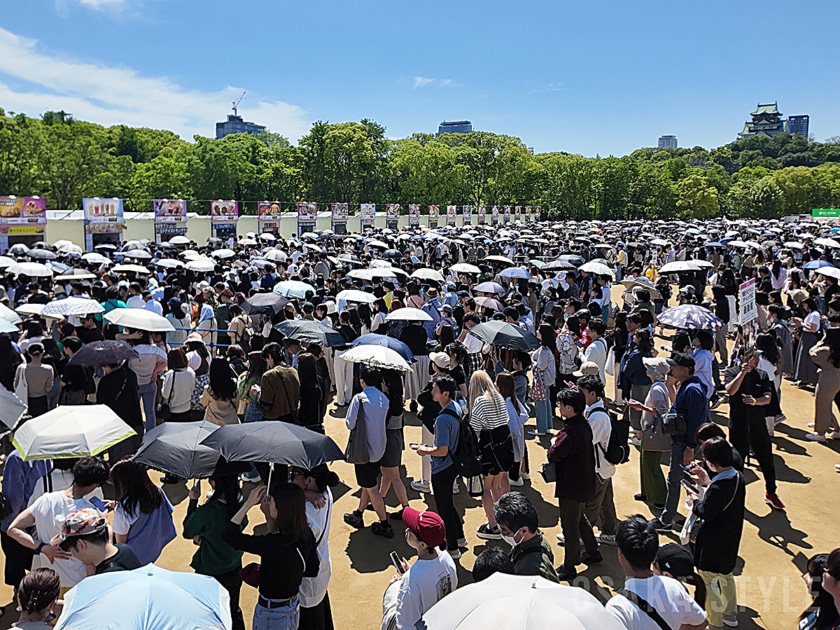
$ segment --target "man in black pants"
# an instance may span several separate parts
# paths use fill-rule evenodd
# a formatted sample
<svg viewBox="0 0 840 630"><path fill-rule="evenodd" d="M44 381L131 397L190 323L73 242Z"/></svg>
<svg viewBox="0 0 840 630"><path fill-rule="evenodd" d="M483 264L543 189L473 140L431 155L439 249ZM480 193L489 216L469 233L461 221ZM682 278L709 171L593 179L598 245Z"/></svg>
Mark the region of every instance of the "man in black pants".
<svg viewBox="0 0 840 630"><path fill-rule="evenodd" d="M462 519L454 505L452 491L457 475L457 471L449 452L457 452L461 418L460 408L453 402L456 389L455 381L451 376L439 374L433 377L432 396L442 409L435 421L434 434L434 446L419 445L415 449L418 455L431 455L431 484L436 503L438 513L443 518L446 529L447 550L452 558L457 560L461 555L460 548L468 546L464 535Z"/></svg>
<svg viewBox="0 0 840 630"><path fill-rule="evenodd" d="M784 510L785 506L776 493L776 475L771 442L765 418L767 407L770 403L774 385L766 373L757 368L761 352L753 351L752 356L747 355L741 365L730 366L725 372L725 385L729 398L730 411L729 440L745 461L752 450L764 476L766 489L765 500L773 509Z"/></svg>

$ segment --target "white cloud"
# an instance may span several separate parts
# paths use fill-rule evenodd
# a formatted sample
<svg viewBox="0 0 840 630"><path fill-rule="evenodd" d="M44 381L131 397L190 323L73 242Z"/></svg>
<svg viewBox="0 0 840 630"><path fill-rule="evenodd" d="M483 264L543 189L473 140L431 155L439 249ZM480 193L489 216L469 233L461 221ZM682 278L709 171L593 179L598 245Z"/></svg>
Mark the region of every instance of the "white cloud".
<svg viewBox="0 0 840 630"><path fill-rule="evenodd" d="M458 85L456 82L450 79L436 79L417 76L418 77L414 77L413 89L429 86L444 87L457 87Z"/></svg>
<svg viewBox="0 0 840 630"><path fill-rule="evenodd" d="M18 36L0 27L0 108L36 117L45 110L65 110L76 118L106 125L123 124L171 130L190 141L195 134L214 138L216 122L224 120L232 101L241 95L243 87L227 86L215 92L184 89L166 77L144 77L131 68L109 66L42 54L37 51L37 41ZM249 93L250 102L246 101L240 112L244 118L267 126L271 131L287 136L294 141L309 131L310 124L306 110L297 105L266 99L256 99ZM2 79L3 74L34 85L32 90L15 89ZM116 0L79 0L90 3L102 3Z"/></svg>
<svg viewBox="0 0 840 630"><path fill-rule="evenodd" d="M435 80L431 78L427 78L418 76L414 78L414 83L413 88L423 87L427 85L432 84Z"/></svg>
<svg viewBox="0 0 840 630"><path fill-rule="evenodd" d="M117 7L125 4L125 0L78 0L79 3L90 8L99 10L100 9Z"/></svg>

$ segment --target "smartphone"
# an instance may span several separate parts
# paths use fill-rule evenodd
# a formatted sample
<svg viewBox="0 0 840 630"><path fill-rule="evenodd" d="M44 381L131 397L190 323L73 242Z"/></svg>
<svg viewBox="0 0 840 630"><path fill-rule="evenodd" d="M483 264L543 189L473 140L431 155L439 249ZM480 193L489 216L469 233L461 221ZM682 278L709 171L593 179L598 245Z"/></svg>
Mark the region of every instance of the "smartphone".
<svg viewBox="0 0 840 630"><path fill-rule="evenodd" d="M413 450L416 450L422 445L418 443L409 443L409 448Z"/></svg>
<svg viewBox="0 0 840 630"><path fill-rule="evenodd" d="M681 479L681 484L689 490L690 490L694 493L698 493L698 489L696 485L687 480L683 479L682 481Z"/></svg>
<svg viewBox="0 0 840 630"><path fill-rule="evenodd" d="M399 575L402 576L404 572L401 561L398 555L395 551L390 552L390 557L391 561Z"/></svg>
<svg viewBox="0 0 840 630"><path fill-rule="evenodd" d="M94 496L89 499L90 503L94 505L99 511L104 512L110 511L109 510L102 500Z"/></svg>
<svg viewBox="0 0 840 630"><path fill-rule="evenodd" d="M687 466L683 464L679 464L680 468L687 472L690 472L692 467L691 465Z"/></svg>

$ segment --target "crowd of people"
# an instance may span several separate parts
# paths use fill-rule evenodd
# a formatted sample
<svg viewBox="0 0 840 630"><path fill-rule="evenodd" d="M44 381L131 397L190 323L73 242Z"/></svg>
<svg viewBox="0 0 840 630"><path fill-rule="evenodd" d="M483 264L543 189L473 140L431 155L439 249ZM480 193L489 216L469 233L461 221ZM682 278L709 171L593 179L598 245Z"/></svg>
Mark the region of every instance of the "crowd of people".
<svg viewBox="0 0 840 630"><path fill-rule="evenodd" d="M598 223L386 231L373 235L309 234L283 243L270 234L199 246L134 242L79 256L43 243L32 249L13 247L0 281L0 317L18 328L0 335L0 384L27 406L4 441L2 545L6 577L27 627L46 627L60 611L64 594L88 576L135 569L156 561L178 535L194 542L193 571L215 578L229 594L233 629L246 628L239 601L243 582L259 589L252 628L334 628L328 590L332 570L329 541L337 476L325 462L312 469L245 461L245 472L215 472L204 495L199 481L191 482L186 519L175 524L166 485L186 482L166 470L162 477L134 459L145 438L158 424L204 421L219 425L273 421L294 424L324 435L328 407L343 415L347 431L332 438L362 446L353 463L359 505L342 517L346 524L370 533L388 539L400 521L417 560L396 562L399 574L385 590L383 628L414 629L435 603L458 588L457 560L475 539L501 541L478 555L471 576L478 582L497 572L571 582L582 565L598 565L613 546L627 581L605 607L627 629L736 627L738 604L734 578L745 516L745 462L754 459L764 478L764 499L773 510L786 510L777 490L773 446L774 429L787 420L782 408L782 379L815 392L811 442L840 438L833 405L840 407L840 275L832 255L840 246L820 224ZM104 404L135 431L101 456L29 460L10 444L15 431L58 406ZM805 578L815 602L800 619L803 630L836 629L840 623L840 549L811 557ZM612 479L636 449L639 500L653 516L618 519ZM553 486L562 532L551 542L540 532L538 510L520 489L537 473ZM102 342L130 346L131 359L95 366L72 360L85 346ZM165 330L114 324L108 314L119 309L143 309L172 324ZM354 359L351 350L369 343L396 349L409 367ZM461 491L479 501L485 520L475 531L465 531ZM71 298L88 300L98 308L72 315L47 315L46 307ZM749 321L741 321L743 286L754 280L756 309ZM434 497L434 511L411 508L408 489ZM266 522L267 535L244 533L258 505ZM422 426L422 442L405 444L404 428L415 416ZM420 456L420 479L404 478L404 462ZM728 402L729 420L722 427L711 411ZM688 307L679 325L666 316L677 306ZM242 566L245 552L261 557L259 565ZM400 509L388 513L386 499L392 490ZM678 534L681 543L659 544L662 535ZM555 543L563 547L561 563L555 559Z"/></svg>

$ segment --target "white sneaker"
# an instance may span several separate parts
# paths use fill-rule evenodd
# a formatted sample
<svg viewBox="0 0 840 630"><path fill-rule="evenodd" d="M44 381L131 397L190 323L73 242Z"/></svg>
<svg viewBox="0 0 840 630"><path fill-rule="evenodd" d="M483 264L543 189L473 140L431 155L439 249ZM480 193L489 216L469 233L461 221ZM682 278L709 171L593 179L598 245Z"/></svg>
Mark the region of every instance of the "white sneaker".
<svg viewBox="0 0 840 630"><path fill-rule="evenodd" d="M815 426L815 422L811 422L807 424L808 429L809 428L814 428Z"/></svg>
<svg viewBox="0 0 840 630"><path fill-rule="evenodd" d="M839 471L840 471L840 464L835 464L835 469Z"/></svg>
<svg viewBox="0 0 840 630"><path fill-rule="evenodd" d="M840 431L835 431L828 433L827 436L830 439L840 439Z"/></svg>
<svg viewBox="0 0 840 630"><path fill-rule="evenodd" d="M824 435L814 432L815 433L810 433L805 436L807 440L819 442L823 443L827 441L827 439Z"/></svg>
<svg viewBox="0 0 840 630"><path fill-rule="evenodd" d="M730 627L738 627L738 621L735 615L724 615L722 620L724 625Z"/></svg>
<svg viewBox="0 0 840 630"><path fill-rule="evenodd" d="M560 545L565 545L565 538L563 533L561 532L556 535L558 541ZM580 545L582 547L584 546L584 542L582 538L579 539Z"/></svg>
<svg viewBox="0 0 840 630"><path fill-rule="evenodd" d="M447 550L447 552L453 560L458 559L460 558L462 554L460 550L456 548L456 549L451 550Z"/></svg>
<svg viewBox="0 0 840 630"><path fill-rule="evenodd" d="M529 473L525 472L521 472L520 475L520 479L525 480L530 480L530 476Z"/></svg>
<svg viewBox="0 0 840 630"><path fill-rule="evenodd" d="M630 437L629 442L632 445L637 447L641 447L641 440L636 436L634 435Z"/></svg>
<svg viewBox="0 0 840 630"><path fill-rule="evenodd" d="M617 546L616 539L616 535L607 535L599 533L596 537L599 543L611 546Z"/></svg>
<svg viewBox="0 0 840 630"><path fill-rule="evenodd" d="M411 481L410 486L412 489L420 493L430 493L431 491L429 484L425 483L421 481L415 481Z"/></svg>
<svg viewBox="0 0 840 630"><path fill-rule="evenodd" d="M509 480L509 482L510 486L515 487L520 487L524 485L524 482L521 477L519 479L515 481L513 480Z"/></svg>

